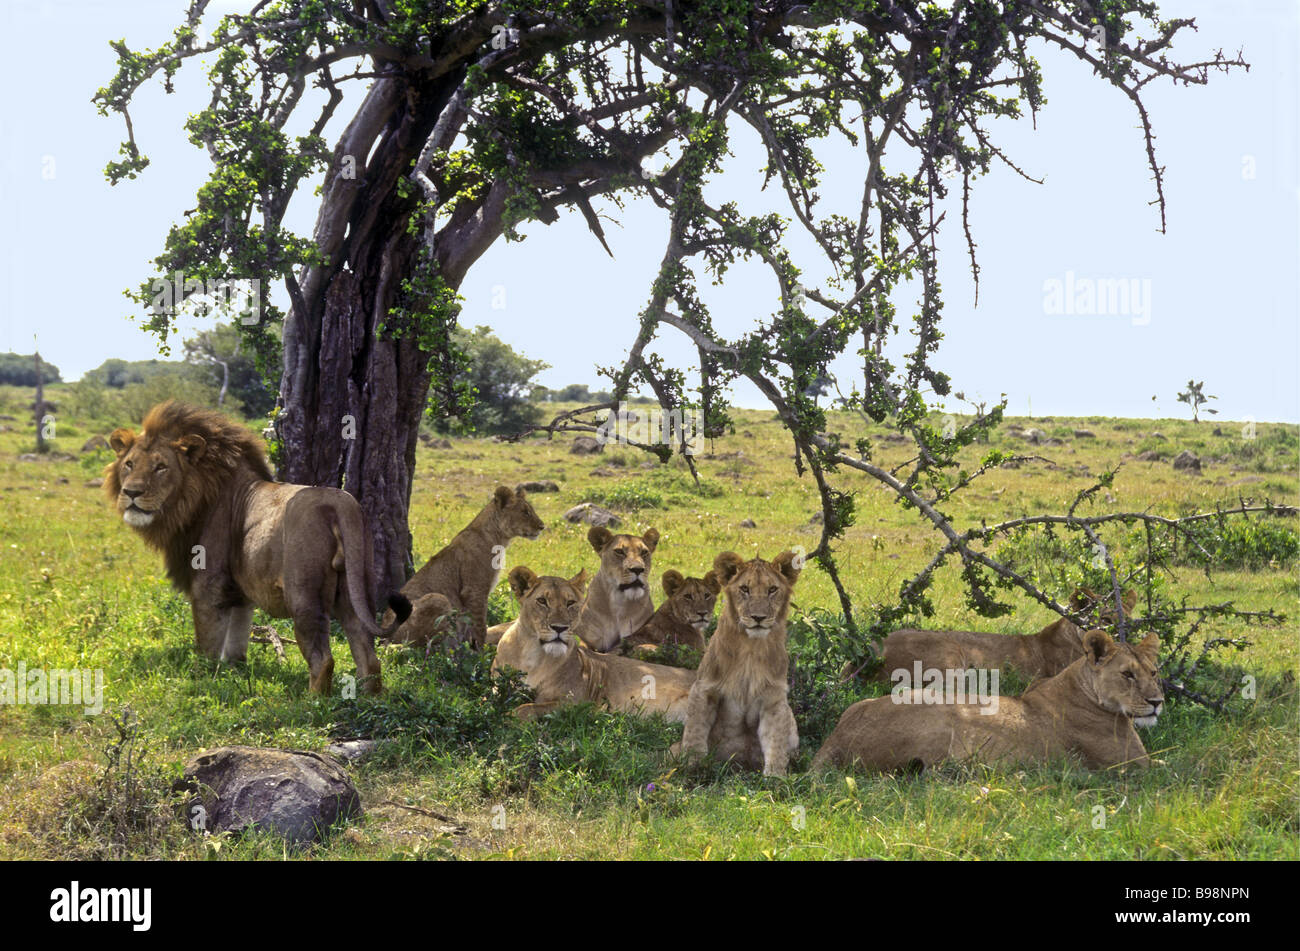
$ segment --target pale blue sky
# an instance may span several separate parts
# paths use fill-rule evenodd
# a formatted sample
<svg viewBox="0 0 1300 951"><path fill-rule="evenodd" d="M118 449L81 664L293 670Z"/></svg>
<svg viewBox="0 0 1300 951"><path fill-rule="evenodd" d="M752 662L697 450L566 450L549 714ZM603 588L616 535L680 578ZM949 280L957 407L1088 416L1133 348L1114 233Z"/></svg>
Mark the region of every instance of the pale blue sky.
<svg viewBox="0 0 1300 951"><path fill-rule="evenodd" d="M1175 395L1188 378L1204 379L1224 419L1300 420L1300 156L1297 149L1300 6L1292 0L1217 3L1169 0L1160 6L1166 17L1194 16L1200 26L1173 50L1178 59L1202 59L1215 47L1242 51L1252 70L1214 75L1208 88L1153 83L1145 93L1166 178L1169 232L1162 236L1136 117L1128 100L1075 60L1040 49L1048 103L1034 130L1028 120L998 123L995 139L1025 170L1047 182L1038 187L1001 168L975 185L970 212L983 273L976 309L960 227L941 235L946 336L936 361L968 395L994 400L1006 391L1012 413L1182 417ZM0 29L11 40L0 73L5 92L0 116L0 348L29 352L36 333L44 354L72 379L109 357L140 359L158 355L154 339L126 318L131 306L121 292L145 279L171 222L189 207L208 168L206 155L186 143L181 124L207 100L206 76L192 64L179 75L174 96L149 85L133 111L137 137L154 164L138 179L110 189L101 173L123 137L120 118L98 118L89 99L114 73L109 40L124 37L134 47L153 46L168 36L183 15L184 0L3 0ZM616 258L612 261L572 215L549 227L533 224L524 243L499 243L473 268L463 286L465 325L487 324L522 352L551 364L542 383L598 382L593 366L621 363L664 247L667 222L647 201L633 201L605 228ZM741 265L705 294L719 332L735 335L772 310L773 288L765 270ZM1044 291L1052 281L1134 281L1148 307L1121 316L1049 314ZM728 174L713 194L740 195L750 211L768 203L756 190L757 147L740 132ZM840 194L855 201L862 168L846 148L828 152L827 212ZM675 365L689 365L694 350L667 336L661 350ZM289 217L300 232L309 232L315 208L297 201ZM739 386L734 395L740 405L762 405L757 393Z"/></svg>

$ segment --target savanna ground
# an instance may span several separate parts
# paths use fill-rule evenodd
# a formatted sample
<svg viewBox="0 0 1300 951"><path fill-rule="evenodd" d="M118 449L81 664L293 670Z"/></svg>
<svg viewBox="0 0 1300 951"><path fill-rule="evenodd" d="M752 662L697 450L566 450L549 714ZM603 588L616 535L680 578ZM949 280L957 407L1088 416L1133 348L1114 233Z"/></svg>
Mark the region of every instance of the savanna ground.
<svg viewBox="0 0 1300 951"><path fill-rule="evenodd" d="M0 524L0 667L104 669L104 713L92 717L71 706L0 706L0 857L277 858L289 853L270 836L216 837L197 835L178 820L168 790L186 761L202 749L235 743L321 750L335 738L384 737L376 753L351 767L367 813L307 852L319 858L1181 858L1297 858L1297 587L1295 555L1241 557L1207 575L1189 563L1163 582L1166 595L1286 612L1288 623L1271 629L1221 622L1210 634L1250 636L1250 649L1222 660L1221 677L1254 676L1255 698L1235 700L1222 716L1177 699L1143 739L1155 762L1151 770L1089 772L1066 760L1030 770L949 767L915 778L806 774L811 755L849 702L885 688L835 685L842 658L832 585L811 563L796 586L792 642L796 660L795 705L803 743L787 779L701 766L674 771L663 755L681 727L575 707L529 725L507 716L519 692L488 687L488 658L381 647L386 691L380 699L314 698L287 622L274 622L289 647L282 662L268 644L253 644L243 668L217 668L195 656L188 604L166 582L160 560L106 508L100 490L88 486L110 454L78 451L87 438L131 421L81 409L66 388L54 386L46 397L62 404L54 448L73 460L18 461L34 444L30 391L1 389L0 476L6 517ZM552 478L562 491L532 496L548 528L538 542L515 541L506 563L565 576L597 565L583 526L566 523L561 513L588 499L617 511L627 530L660 529L652 586L669 567L700 576L722 549L765 556L819 541L817 491L794 473L790 443L770 411L737 411L736 430L697 459L703 484L697 489L679 459L663 467L634 450L609 447L600 456L572 456L568 437L515 444L454 438L450 450L421 446L411 508L418 564L436 551L482 507L497 484ZM1051 460L994 470L945 506L958 527L1065 509L1078 491L1126 454L1157 453L1153 461L1126 459L1102 508L1176 515L1249 496L1297 504L1297 427L1260 423L1254 440L1243 439L1241 424L1219 421L1019 418L1003 422L991 444ZM838 482L859 489L857 518L838 549L842 573L863 622L931 557L939 536L883 488L847 471ZM1012 615L988 621L969 610L957 571L947 568L931 589L936 613L925 625L1031 634L1054 617L1014 591ZM1079 576L1077 563L1049 546L1026 546L1021 555L1062 600ZM1039 428L1061 444L1025 448L1011 424ZM847 414L831 414L846 443L874 428ZM1175 472L1169 460L1184 448L1202 457L1202 475ZM907 444L878 441L875 458L893 466L909 457ZM511 616L515 607L503 581L492 600L493 620ZM336 693L353 660L335 631ZM1105 535L1113 550L1136 559L1125 531ZM966 449L967 465L991 447Z"/></svg>

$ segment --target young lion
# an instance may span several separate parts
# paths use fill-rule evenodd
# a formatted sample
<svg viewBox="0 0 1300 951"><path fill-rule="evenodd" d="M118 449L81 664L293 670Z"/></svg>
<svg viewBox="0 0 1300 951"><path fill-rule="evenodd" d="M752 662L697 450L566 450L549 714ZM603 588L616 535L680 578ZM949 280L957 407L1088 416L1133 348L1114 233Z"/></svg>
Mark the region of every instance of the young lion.
<svg viewBox="0 0 1300 951"><path fill-rule="evenodd" d="M686 578L679 572L670 569L664 573L662 580L663 589L668 598L639 630L622 641L622 649L625 654L640 656L653 656L661 644L676 644L692 648L703 654L706 647L704 633L712 619L717 598L721 588L714 571L709 571L704 578Z"/></svg>
<svg viewBox="0 0 1300 951"><path fill-rule="evenodd" d="M623 639L640 629L654 613L648 583L653 553L660 537L657 529L651 528L640 537L627 534L615 535L606 527L592 527L588 533L588 541L601 558L600 569L590 587L574 631L585 645L598 652L607 652L615 649Z"/></svg>
<svg viewBox="0 0 1300 951"><path fill-rule="evenodd" d="M501 638L491 670L509 666L526 673L528 685L536 690L536 701L519 707L514 713L523 718L539 717L563 705L591 701L617 711L643 715L657 712L674 722L685 721L687 699L696 674L692 671L639 662L628 658L595 653L578 643L573 633L580 611L586 572L568 580L556 577L539 577L522 565L511 570L508 581L520 604L520 615Z"/></svg>
<svg viewBox="0 0 1300 951"><path fill-rule="evenodd" d="M918 661L923 669L958 670L967 668L994 669L1010 666L1031 679L1056 675L1083 654L1082 638L1084 631L1067 618L1061 617L1036 634L1025 636L981 632L902 629L887 635L883 642L883 662L876 674L877 681L889 682L895 671L906 670L910 677ZM1078 589L1071 595L1070 606L1077 612L1096 605L1103 623L1114 623L1114 605L1087 589ZM1128 591L1122 596L1125 613L1131 612L1137 601L1136 592Z"/></svg>
<svg viewBox="0 0 1300 951"><path fill-rule="evenodd" d="M450 633L448 616L463 612L468 613L468 636L479 649L485 644L487 637L486 611L488 598L500 575L505 547L514 536L536 541L545 526L528 501L525 490L499 486L485 508L440 551L431 558L403 587L402 592L414 605L412 616L396 630L393 640L424 645L436 634ZM460 627L457 636L464 640L466 631Z"/></svg>
<svg viewBox="0 0 1300 951"><path fill-rule="evenodd" d="M791 593L800 572L794 553L786 550L769 563L757 558L747 562L731 551L718 554L713 568L724 589L725 603L718 627L708 645L691 692L681 749L690 757L712 751L718 759L734 759L742 766L763 770L764 775L785 775L790 755L798 748L798 731L788 700L788 655L786 645L786 625Z"/></svg>
<svg viewBox="0 0 1300 951"><path fill-rule="evenodd" d="M814 769L830 765L879 771L930 766L941 761L975 759L1025 765L1072 753L1078 754L1089 768L1096 769L1124 764L1149 765L1148 756L1134 728L1154 725L1165 699L1156 667L1160 645L1154 633L1135 646L1117 643L1103 630L1089 630L1083 637L1084 654L1059 674L1034 682L1021 697L1000 697L996 707L974 703L925 703L920 690L912 690L904 703L891 696L859 701L848 708L813 760Z"/></svg>

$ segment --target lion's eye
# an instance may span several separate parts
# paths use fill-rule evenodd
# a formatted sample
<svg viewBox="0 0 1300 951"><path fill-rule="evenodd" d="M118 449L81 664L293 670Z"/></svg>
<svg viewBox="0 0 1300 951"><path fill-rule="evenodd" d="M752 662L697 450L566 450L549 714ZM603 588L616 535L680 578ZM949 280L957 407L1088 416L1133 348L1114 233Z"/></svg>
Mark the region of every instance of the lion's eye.
<svg viewBox="0 0 1300 951"><path fill-rule="evenodd" d="M576 600L569 600L565 603L567 607L573 607L577 604Z"/></svg>
<svg viewBox="0 0 1300 951"><path fill-rule="evenodd" d="M124 464L124 468L128 471L133 470L133 463L131 460L127 460Z"/></svg>
<svg viewBox="0 0 1300 951"><path fill-rule="evenodd" d="M154 472L164 472L167 468L166 464L162 463L158 463L155 467Z"/></svg>
<svg viewBox="0 0 1300 951"><path fill-rule="evenodd" d="M547 599L538 597L537 602L541 607L547 607L548 605Z"/></svg>
<svg viewBox="0 0 1300 951"><path fill-rule="evenodd" d="M1131 680L1136 680L1135 675L1130 671L1124 671L1124 677Z"/></svg>
<svg viewBox="0 0 1300 951"><path fill-rule="evenodd" d="M768 596L774 596L778 590L776 586L771 586L768 590Z"/></svg>
<svg viewBox="0 0 1300 951"><path fill-rule="evenodd" d="M748 586L741 586L740 591L742 595L747 596L750 594Z"/></svg>

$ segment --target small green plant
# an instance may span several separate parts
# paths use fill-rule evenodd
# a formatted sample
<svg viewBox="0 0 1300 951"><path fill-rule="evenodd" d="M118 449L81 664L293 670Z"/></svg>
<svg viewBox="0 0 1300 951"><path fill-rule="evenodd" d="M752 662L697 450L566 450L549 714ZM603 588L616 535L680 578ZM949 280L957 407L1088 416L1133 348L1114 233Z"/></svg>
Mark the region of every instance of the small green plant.
<svg viewBox="0 0 1300 951"><path fill-rule="evenodd" d="M1188 404L1192 409L1194 422L1199 421L1199 414L1201 407L1209 401L1217 399L1216 396L1203 394L1203 382L1197 382L1189 380L1187 384L1188 390L1177 394L1177 400ZM1206 412L1210 414L1217 414L1217 409L1206 408Z"/></svg>

